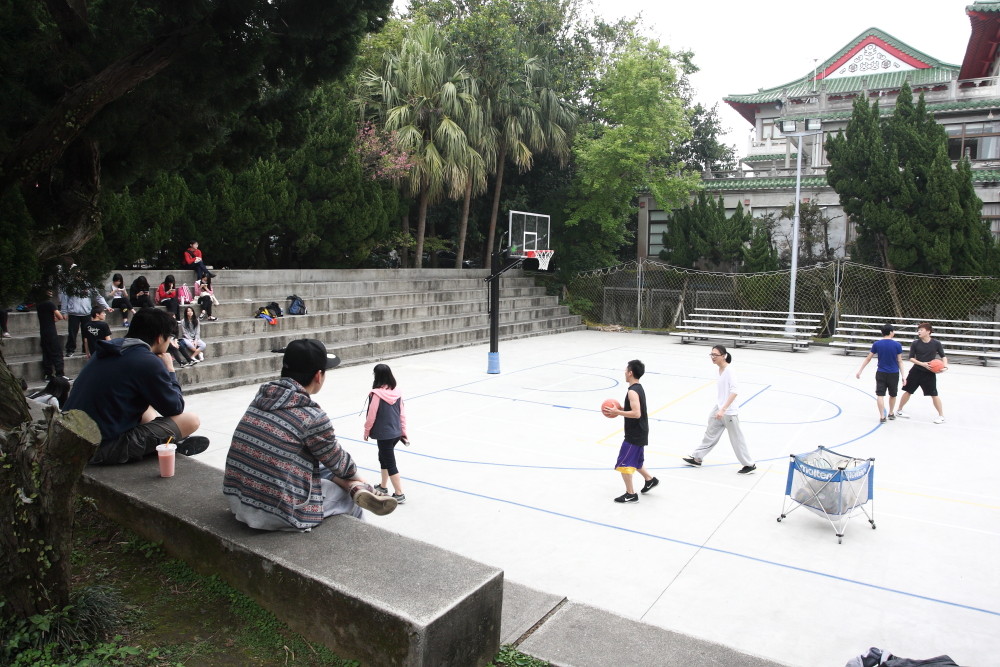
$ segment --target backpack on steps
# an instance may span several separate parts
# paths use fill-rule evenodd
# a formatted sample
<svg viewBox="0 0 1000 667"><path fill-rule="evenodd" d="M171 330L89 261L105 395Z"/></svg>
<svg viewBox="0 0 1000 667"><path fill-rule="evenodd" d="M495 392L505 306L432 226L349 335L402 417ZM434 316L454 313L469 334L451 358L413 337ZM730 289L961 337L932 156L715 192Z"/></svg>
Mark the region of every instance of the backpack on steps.
<svg viewBox="0 0 1000 667"><path fill-rule="evenodd" d="M303 299L294 294L287 297L290 302L287 310L289 315L303 315L307 314L307 309L304 303Z"/></svg>

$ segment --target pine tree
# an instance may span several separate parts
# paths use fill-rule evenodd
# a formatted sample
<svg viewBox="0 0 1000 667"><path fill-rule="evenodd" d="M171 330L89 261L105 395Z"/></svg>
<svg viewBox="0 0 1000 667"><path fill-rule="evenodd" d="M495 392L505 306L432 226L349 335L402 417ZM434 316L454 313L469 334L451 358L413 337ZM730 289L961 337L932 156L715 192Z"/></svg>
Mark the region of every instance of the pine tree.
<svg viewBox="0 0 1000 667"><path fill-rule="evenodd" d="M882 120L877 102L870 105L864 97L857 98L846 130L828 140L827 149L831 165L827 172L827 180L838 193L846 215L857 225L857 239L852 254L861 261L895 270L947 275L979 275L996 272L997 245L981 217L981 203L973 190L971 167L964 158L955 169L948 158L946 133L927 110L922 94L915 105L908 83L903 85L891 117Z"/></svg>

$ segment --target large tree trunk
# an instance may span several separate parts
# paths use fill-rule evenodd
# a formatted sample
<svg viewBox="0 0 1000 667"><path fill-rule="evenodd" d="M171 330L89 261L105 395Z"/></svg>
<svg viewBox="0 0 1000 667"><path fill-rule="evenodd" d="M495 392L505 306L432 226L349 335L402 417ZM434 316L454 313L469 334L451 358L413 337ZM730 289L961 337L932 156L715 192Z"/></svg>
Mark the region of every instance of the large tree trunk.
<svg viewBox="0 0 1000 667"><path fill-rule="evenodd" d="M24 618L69 604L70 583L70 564L75 486L87 462L92 456L101 437L97 426L89 416L76 410L61 414L54 408L45 408L45 418L38 421L8 422L5 406L4 422L0 427L0 486L4 491L0 496L0 516L4 517L0 532L0 590L4 591L6 602L2 614L8 618ZM14 407L12 414L28 412L27 404L18 384L0 354L0 404Z"/></svg>
<svg viewBox="0 0 1000 667"><path fill-rule="evenodd" d="M26 205L34 219L42 224L36 225L43 230L32 235L32 242L40 261L75 253L99 232L101 224L99 201L101 186L101 170L99 149L95 142L86 138L80 138L67 148L59 165L39 176L34 183L22 185L21 190Z"/></svg>
<svg viewBox="0 0 1000 667"><path fill-rule="evenodd" d="M420 191L417 230L417 234L414 263L414 268L422 268L423 251L425 236L427 211L429 200L428 188L426 186Z"/></svg>
<svg viewBox="0 0 1000 667"><path fill-rule="evenodd" d="M491 258L493 253L493 249L503 178L507 149L506 144L501 144L497 160L497 172L495 180L494 194L486 243L486 251L483 261L483 268L491 268Z"/></svg>
<svg viewBox="0 0 1000 667"><path fill-rule="evenodd" d="M459 229L455 268L461 269L463 265L468 222L472 191L472 180L471 176L468 180L464 197Z"/></svg>

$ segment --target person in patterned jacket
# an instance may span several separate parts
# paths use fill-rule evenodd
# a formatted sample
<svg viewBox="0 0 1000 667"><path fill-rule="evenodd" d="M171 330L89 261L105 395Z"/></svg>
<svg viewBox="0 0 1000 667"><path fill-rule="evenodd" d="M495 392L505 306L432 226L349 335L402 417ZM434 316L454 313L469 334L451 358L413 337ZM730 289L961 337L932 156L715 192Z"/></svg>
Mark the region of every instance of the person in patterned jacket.
<svg viewBox="0 0 1000 667"><path fill-rule="evenodd" d="M324 385L327 370L336 367L341 361L315 338L291 341L284 351L281 378L261 385L235 431L226 462L223 489L235 518L253 528L267 530L308 531L322 522L323 518L338 514L349 514L362 519L362 508L378 515L390 514L398 503L391 497L376 494L372 486L359 476L353 459L338 443L328 416L312 398Z"/></svg>

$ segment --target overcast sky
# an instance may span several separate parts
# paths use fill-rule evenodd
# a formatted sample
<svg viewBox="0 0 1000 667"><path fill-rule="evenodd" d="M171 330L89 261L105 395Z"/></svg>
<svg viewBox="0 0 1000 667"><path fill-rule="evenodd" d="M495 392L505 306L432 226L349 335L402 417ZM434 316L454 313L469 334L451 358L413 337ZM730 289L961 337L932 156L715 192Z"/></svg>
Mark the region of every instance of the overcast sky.
<svg viewBox="0 0 1000 667"><path fill-rule="evenodd" d="M964 10L973 0L841 0L821 3L814 0L781 2L752 2L744 0L704 0L697 2L678 0L592 0L596 12L608 18L642 14L650 30L649 34L674 49L688 49L694 52L694 61L701 71L691 79L700 101L708 106L718 103L720 117L729 132L723 143L735 145L739 155L746 155L750 124L721 100L726 95L743 94L778 86L812 73L815 58L821 64L867 28L876 27L929 56L951 64L961 65L970 34L970 21Z"/></svg>

